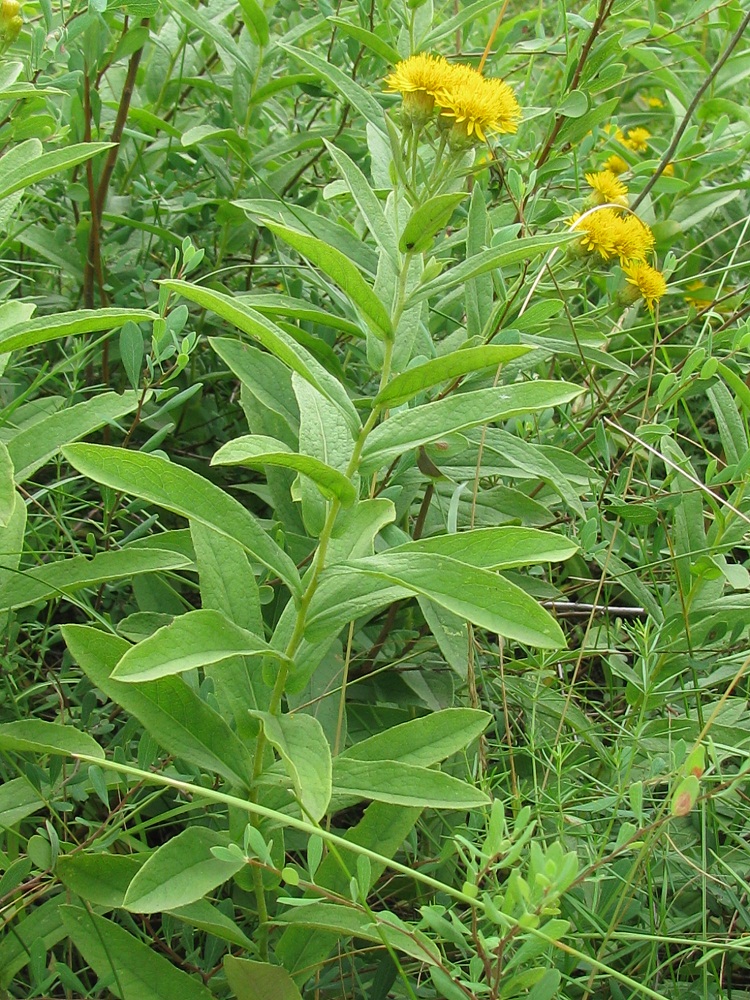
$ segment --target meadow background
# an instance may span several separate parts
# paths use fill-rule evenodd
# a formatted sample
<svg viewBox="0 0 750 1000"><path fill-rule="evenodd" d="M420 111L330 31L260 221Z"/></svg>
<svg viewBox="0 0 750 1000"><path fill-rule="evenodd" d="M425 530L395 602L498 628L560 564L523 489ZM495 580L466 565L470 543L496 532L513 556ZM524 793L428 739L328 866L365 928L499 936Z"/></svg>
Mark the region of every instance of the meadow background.
<svg viewBox="0 0 750 1000"><path fill-rule="evenodd" d="M743 2L359 0L355 3L1 0L0 34L0 997L150 1000L735 998L750 998L750 711L750 533L749 13ZM464 88L475 88L479 117L460 118ZM436 75L432 92L414 83L417 65Z"/></svg>

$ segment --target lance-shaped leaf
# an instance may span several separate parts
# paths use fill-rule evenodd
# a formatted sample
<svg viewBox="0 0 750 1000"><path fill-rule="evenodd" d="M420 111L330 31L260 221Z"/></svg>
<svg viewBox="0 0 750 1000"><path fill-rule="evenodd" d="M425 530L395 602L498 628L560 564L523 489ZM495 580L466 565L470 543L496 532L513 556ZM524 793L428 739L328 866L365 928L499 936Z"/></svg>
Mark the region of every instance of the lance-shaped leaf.
<svg viewBox="0 0 750 1000"><path fill-rule="evenodd" d="M427 552L445 555L470 565L488 569L508 568L529 565L542 562L554 562L566 560L578 551L579 546L567 538L549 531L517 526L501 526L469 530L411 541L390 549L392 553Z"/></svg>
<svg viewBox="0 0 750 1000"><path fill-rule="evenodd" d="M337 759L352 759L372 761L398 761L424 767L429 767L462 750L483 732L493 718L488 712L468 708L449 708L394 726L362 741L343 751Z"/></svg>
<svg viewBox="0 0 750 1000"><path fill-rule="evenodd" d="M373 430L366 440L362 453L362 465L370 469L385 465L404 452L457 431L566 403L583 392L583 388L564 382L538 380L457 394L394 414Z"/></svg>
<svg viewBox="0 0 750 1000"><path fill-rule="evenodd" d="M8 442L8 448L14 462L16 483L22 483L44 464L64 445L74 441L136 409L144 400L140 393L129 390L122 393L106 392L69 407L64 408L18 431Z"/></svg>
<svg viewBox="0 0 750 1000"><path fill-rule="evenodd" d="M436 294L444 294L451 289L481 274L537 257L554 248L563 246L575 240L576 233L565 233L516 239L476 254L432 280L417 288L410 297L410 305Z"/></svg>
<svg viewBox="0 0 750 1000"><path fill-rule="evenodd" d="M369 229L380 248L388 257L397 269L400 262L400 257L395 234L385 215L381 203L362 171L346 153L324 140L327 149L337 166Z"/></svg>
<svg viewBox="0 0 750 1000"><path fill-rule="evenodd" d="M474 809L489 804L490 800L484 792L465 782L436 770L394 760L358 760L339 756L333 762L333 787L335 795L375 800L395 805L452 809Z"/></svg>
<svg viewBox="0 0 750 1000"><path fill-rule="evenodd" d="M563 634L554 618L521 588L489 570L471 566L444 555L422 552L389 552L350 562L349 567L429 598L460 617L501 636L537 647L558 649L566 645ZM337 567L330 571L331 575L343 571Z"/></svg>
<svg viewBox="0 0 750 1000"><path fill-rule="evenodd" d="M436 195L425 202L415 207L403 230L399 243L399 250L404 253L408 252L421 253L429 249L437 232L447 225L456 207L466 196L466 192L454 192Z"/></svg>
<svg viewBox="0 0 750 1000"><path fill-rule="evenodd" d="M453 379L480 370L499 366L524 355L535 348L525 345L490 345L455 351L409 369L393 378L376 397L375 403L384 407L395 407L409 400L422 391L448 379Z"/></svg>
<svg viewBox="0 0 750 1000"><path fill-rule="evenodd" d="M174 755L202 769L219 774L235 785L247 785L253 768L253 759L246 746L223 718L203 700L179 677L174 676L135 684L126 684L111 678L111 672L130 646L125 640L89 626L67 625L62 627L63 637L72 655L90 681L109 698L140 721L158 744Z"/></svg>
<svg viewBox="0 0 750 1000"><path fill-rule="evenodd" d="M0 341L0 352L4 353L26 348L68 336L111 330L131 321L136 323L158 319L158 315L148 310L133 309L103 308L95 310L80 310L32 319L14 326L4 331Z"/></svg>
<svg viewBox="0 0 750 1000"><path fill-rule="evenodd" d="M276 43L295 58L315 72L318 77L324 80L336 89L339 93L364 119L381 132L385 131L384 111L370 93L353 80L351 76L335 66L325 59L311 51L303 50L282 42Z"/></svg>
<svg viewBox="0 0 750 1000"><path fill-rule="evenodd" d="M115 923L84 908L65 905L60 908L69 937L99 979L107 981L109 990L121 1000L212 1000L213 995L204 984L176 967L146 944Z"/></svg>
<svg viewBox="0 0 750 1000"><path fill-rule="evenodd" d="M200 475L155 455L126 451L122 449L103 445L73 444L62 449L65 457L78 471L96 481L112 488L150 501L184 517L196 520L239 542L253 558L264 565L283 580L295 595L301 592L299 573L293 561L266 533L251 513L227 493Z"/></svg>
<svg viewBox="0 0 750 1000"><path fill-rule="evenodd" d="M94 143L88 142L74 145L33 156L29 161L6 170L2 170L2 161L0 161L0 200L46 177L79 164L110 148L112 143ZM35 153L40 147L37 140L28 140L29 149Z"/></svg>
<svg viewBox="0 0 750 1000"><path fill-rule="evenodd" d="M11 520L16 506L16 493L14 479L14 464L11 456L5 444L0 441L0 528L7 527Z"/></svg>
<svg viewBox="0 0 750 1000"><path fill-rule="evenodd" d="M352 482L340 472L316 458L296 453L283 442L263 435L246 435L231 441L220 448L212 458L211 465L241 465L256 469L268 465L279 466L296 470L314 481L323 495L329 498L338 498L345 507L354 503L356 495Z"/></svg>
<svg viewBox="0 0 750 1000"><path fill-rule="evenodd" d="M111 675L114 680L133 683L152 680L184 672L191 669L218 663L236 656L254 657L269 655L279 658L283 655L274 650L261 638L249 631L236 625L220 612L212 609L199 609L180 616L125 652Z"/></svg>
<svg viewBox="0 0 750 1000"><path fill-rule="evenodd" d="M227 954L224 959L224 967L227 980L236 1000L302 1000L301 995L289 973L281 966L239 958Z"/></svg>
<svg viewBox="0 0 750 1000"><path fill-rule="evenodd" d="M278 716L265 712L252 711L251 715L261 721L267 739L280 755L293 786L297 800L313 821L318 822L325 813L331 797L332 789L331 752L321 724L315 717L302 713Z"/></svg>
<svg viewBox="0 0 750 1000"><path fill-rule="evenodd" d="M205 827L189 826L153 852L133 878L126 891L123 907L135 913L154 913L174 909L194 902L224 883L245 866L244 858L233 861L219 859L211 853L211 847L226 847L230 841L227 836Z"/></svg>
<svg viewBox="0 0 750 1000"><path fill-rule="evenodd" d="M19 571L0 582L0 607L7 609L22 607L58 596L68 596L77 590L141 574L186 568L192 565L192 560L178 551L133 547L120 550L104 551L89 559L83 556L59 560Z"/></svg>
<svg viewBox="0 0 750 1000"><path fill-rule="evenodd" d="M30 719L7 723L0 725L0 750L69 756L79 753L104 759L104 751L92 737L74 727L35 719Z"/></svg>
<svg viewBox="0 0 750 1000"><path fill-rule="evenodd" d="M319 363L306 348L268 319L248 306L246 299L241 299L180 280L166 280L162 284L187 299L217 314L254 339L317 389L341 410L356 437L361 426L357 412L342 384Z"/></svg>
<svg viewBox="0 0 750 1000"><path fill-rule="evenodd" d="M311 235L268 220L266 224L268 228L330 277L353 304L359 308L373 333L379 338L384 340L392 338L393 332L389 314L380 300L354 264L342 252Z"/></svg>

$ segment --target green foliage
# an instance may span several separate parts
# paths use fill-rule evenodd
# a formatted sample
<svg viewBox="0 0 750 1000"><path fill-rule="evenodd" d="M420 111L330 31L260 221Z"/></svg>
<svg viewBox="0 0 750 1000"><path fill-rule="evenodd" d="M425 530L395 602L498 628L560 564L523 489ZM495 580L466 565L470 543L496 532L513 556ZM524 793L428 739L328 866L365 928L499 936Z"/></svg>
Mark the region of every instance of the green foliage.
<svg viewBox="0 0 750 1000"><path fill-rule="evenodd" d="M0 13L0 652L0 995L10 997L428 1000L741 997L750 989L743 926L747 886L750 618L748 386L748 21L740 2L596 0L565 6L378 0L353 5L132 0L65 5L4 0ZM416 65L435 76L412 87Z"/></svg>

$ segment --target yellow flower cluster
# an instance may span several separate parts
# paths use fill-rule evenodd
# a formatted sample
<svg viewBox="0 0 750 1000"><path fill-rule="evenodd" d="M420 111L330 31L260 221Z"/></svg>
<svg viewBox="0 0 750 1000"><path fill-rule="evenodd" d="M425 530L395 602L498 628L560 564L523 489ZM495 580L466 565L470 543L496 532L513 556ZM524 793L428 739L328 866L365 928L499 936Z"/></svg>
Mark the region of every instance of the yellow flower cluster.
<svg viewBox="0 0 750 1000"><path fill-rule="evenodd" d="M624 289L620 299L629 304L641 297L645 300L649 309L653 310L654 304L666 291L666 283L662 274L646 262L653 253L655 242L651 228L633 214L626 214L621 210L627 206L627 187L610 169L584 175L593 192L587 202L588 212L575 214L570 221L571 227L582 234L578 247L586 253L597 253L605 262L618 258L627 281L633 287Z"/></svg>
<svg viewBox="0 0 750 1000"><path fill-rule="evenodd" d="M23 20L20 14L20 4L15 0L0 0L0 51L7 49L18 36L23 26Z"/></svg>
<svg viewBox="0 0 750 1000"><path fill-rule="evenodd" d="M506 133L516 132L521 116L521 110L510 86L500 79L485 77L471 66L463 64L451 64L444 57L425 54L418 54L398 63L386 80L387 91L401 93L403 98L403 117L417 129L424 126L437 108L440 119L453 119L450 140L452 146L471 145L486 141L486 134L491 132Z"/></svg>

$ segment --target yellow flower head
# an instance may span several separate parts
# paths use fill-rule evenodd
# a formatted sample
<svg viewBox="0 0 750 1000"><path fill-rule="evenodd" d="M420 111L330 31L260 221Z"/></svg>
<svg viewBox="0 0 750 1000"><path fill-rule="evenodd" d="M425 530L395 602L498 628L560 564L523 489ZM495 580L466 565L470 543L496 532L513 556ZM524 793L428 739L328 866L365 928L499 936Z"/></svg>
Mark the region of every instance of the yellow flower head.
<svg viewBox="0 0 750 1000"><path fill-rule="evenodd" d="M604 163L604 169L615 175L627 172L630 169L628 163L620 156L616 154L612 154Z"/></svg>
<svg viewBox="0 0 750 1000"><path fill-rule="evenodd" d="M667 285L662 273L644 262L639 261L628 264L624 264L623 268L628 284L632 286L631 296L637 292L633 301L640 297L644 299L649 309L653 312L655 303L667 292Z"/></svg>
<svg viewBox="0 0 750 1000"><path fill-rule="evenodd" d="M615 244L621 218L618 212L609 208L604 208L592 212L584 217L577 214L570 221L572 226L576 223L574 231L581 233L580 247L586 251L597 252L605 261L615 256L617 251Z"/></svg>
<svg viewBox="0 0 750 1000"><path fill-rule="evenodd" d="M648 140L652 134L646 129L641 126L628 130L626 137L617 136L618 141L635 152L646 152L648 149Z"/></svg>
<svg viewBox="0 0 750 1000"><path fill-rule="evenodd" d="M627 206L628 201L626 185L611 171L606 169L595 173L588 173L584 177L593 190L591 201L591 205L609 203Z"/></svg>
<svg viewBox="0 0 750 1000"><path fill-rule="evenodd" d="M5 50L18 37L23 25L23 20L20 14L20 4L15 0L0 0L0 49Z"/></svg>
<svg viewBox="0 0 750 1000"><path fill-rule="evenodd" d="M663 176L674 176L675 171L673 162L670 162L665 165L663 172Z"/></svg>
<svg viewBox="0 0 750 1000"><path fill-rule="evenodd" d="M427 119L434 109L436 92L445 87L454 72L454 68L444 57L425 54L418 54L398 63L391 74L385 80L387 92L400 92L404 99L404 109L408 117Z"/></svg>
<svg viewBox="0 0 750 1000"><path fill-rule="evenodd" d="M521 110L510 86L500 79L486 78L469 66L455 66L453 75L436 94L436 101L441 106L441 116L454 119L454 130L458 143L462 140L471 142L473 136L477 137L474 141L485 142L487 132L515 133L521 118Z"/></svg>
<svg viewBox="0 0 750 1000"><path fill-rule="evenodd" d="M653 251L655 242L653 234L649 226L633 215L629 215L625 218L619 216L619 224L614 227L614 248L622 263L644 261Z"/></svg>
<svg viewBox="0 0 750 1000"><path fill-rule="evenodd" d="M647 105L652 108L661 108L666 107L664 103L659 97L655 96L647 96L645 99Z"/></svg>

